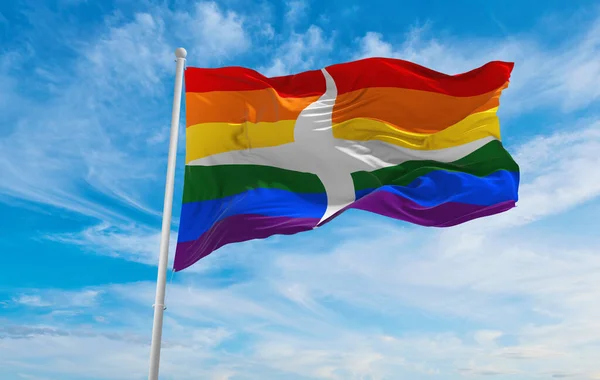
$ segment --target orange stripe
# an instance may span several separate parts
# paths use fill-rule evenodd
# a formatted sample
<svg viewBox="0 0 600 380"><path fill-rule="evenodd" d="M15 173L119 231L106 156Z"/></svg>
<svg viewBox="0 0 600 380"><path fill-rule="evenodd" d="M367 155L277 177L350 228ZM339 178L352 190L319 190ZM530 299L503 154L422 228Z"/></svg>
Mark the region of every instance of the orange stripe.
<svg viewBox="0 0 600 380"><path fill-rule="evenodd" d="M316 96L301 98L280 97L274 89L269 89L246 91L218 91L203 93L186 93L186 126L207 123L227 123L234 124L268 122L275 122L283 120L296 120L301 111L321 96Z"/></svg>
<svg viewBox="0 0 600 380"><path fill-rule="evenodd" d="M393 88L371 88L349 92L338 96L333 111L332 120L335 124L358 118L379 120L405 131L419 133L436 133L458 122L473 113L480 112L498 107L501 90L507 87L507 83L502 88L482 95L467 97L455 97L438 93L407 89Z"/></svg>

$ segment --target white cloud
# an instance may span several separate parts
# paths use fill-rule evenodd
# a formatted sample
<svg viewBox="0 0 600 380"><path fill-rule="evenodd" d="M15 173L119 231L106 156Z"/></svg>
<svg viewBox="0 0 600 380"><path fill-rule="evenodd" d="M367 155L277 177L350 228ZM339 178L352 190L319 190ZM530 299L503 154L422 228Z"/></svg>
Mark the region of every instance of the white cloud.
<svg viewBox="0 0 600 380"><path fill-rule="evenodd" d="M19 378L30 380L49 380L49 378L40 376L36 376L23 373L18 373ZM68 0L71 1L73 0Z"/></svg>
<svg viewBox="0 0 600 380"><path fill-rule="evenodd" d="M190 65L198 66L204 63L216 62L239 55L251 47L250 37L246 30L245 19L239 14L233 11L225 11L216 2L197 2L193 13L187 13L179 12L174 15L176 22L180 24L177 32L181 34L180 38L188 48Z"/></svg>
<svg viewBox="0 0 600 380"><path fill-rule="evenodd" d="M157 265L158 261L160 238L160 231L134 225L117 227L106 223L102 223L88 228L80 232L49 235L45 238L55 241L67 244L81 245L84 250L88 250L96 253L114 257L122 257L128 260L151 265ZM172 232L169 240L170 246L170 265L173 261L173 254L176 243L177 234Z"/></svg>
<svg viewBox="0 0 600 380"><path fill-rule="evenodd" d="M43 307L50 306L51 304L43 301L39 295L22 295L15 299L14 298L14 302L23 305L37 307Z"/></svg>
<svg viewBox="0 0 600 380"><path fill-rule="evenodd" d="M32 307L49 307L53 308L53 312L61 311L61 309L66 309L87 307L91 307L96 305L101 294L101 291L93 289L88 289L81 291L73 291L51 290L36 291L37 294L29 294L25 293L13 298L13 302L16 304Z"/></svg>
<svg viewBox="0 0 600 380"><path fill-rule="evenodd" d="M383 36L379 33L373 32L367 32L364 37L360 41L360 51L354 58L358 59L370 57L391 57L404 59L409 60L406 58L402 57L400 53L394 51L392 44L382 40Z"/></svg>
<svg viewBox="0 0 600 380"><path fill-rule="evenodd" d="M486 330L483 330L475 332L474 337L475 341L479 344L483 346L496 346L496 340L503 335L501 331Z"/></svg>
<svg viewBox="0 0 600 380"><path fill-rule="evenodd" d="M299 22L302 17L304 17L309 6L305 0L290 0L286 1L287 11L285 15L287 23L293 26Z"/></svg>
<svg viewBox="0 0 600 380"><path fill-rule="evenodd" d="M333 36L327 37L320 27L312 25L303 33L292 32L291 36L282 45L277 48L273 59L269 65L265 67L259 68L260 72L269 77L291 74L295 72L318 69L328 61L329 55L333 49Z"/></svg>

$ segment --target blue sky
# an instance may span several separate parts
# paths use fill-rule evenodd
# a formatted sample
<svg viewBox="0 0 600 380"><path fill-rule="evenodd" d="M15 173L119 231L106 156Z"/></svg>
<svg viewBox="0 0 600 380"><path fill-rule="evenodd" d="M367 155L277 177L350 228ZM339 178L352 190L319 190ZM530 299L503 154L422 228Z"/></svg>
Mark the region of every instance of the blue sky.
<svg viewBox="0 0 600 380"><path fill-rule="evenodd" d="M276 76L367 56L388 56L411 60L448 73L459 73L496 59L516 62L510 87L504 92L500 114L505 144L523 168L519 207L508 213L445 230L420 228L360 212L350 212L315 232L227 246L183 272L169 276L161 374L163 379L449 379L600 379L600 235L600 173L600 9L596 1L333 1L150 1L41 0L0 2L0 303L0 379L141 379L146 378L174 76L174 48L185 46L190 66L243 65ZM175 239L180 206L185 135L182 130L178 157L172 243Z"/></svg>

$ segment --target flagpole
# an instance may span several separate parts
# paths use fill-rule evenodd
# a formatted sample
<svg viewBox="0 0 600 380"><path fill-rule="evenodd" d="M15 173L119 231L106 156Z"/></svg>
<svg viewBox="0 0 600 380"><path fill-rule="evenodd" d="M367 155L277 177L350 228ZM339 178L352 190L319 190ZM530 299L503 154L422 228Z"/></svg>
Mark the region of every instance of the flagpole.
<svg viewBox="0 0 600 380"><path fill-rule="evenodd" d="M171 230L171 225L175 170L178 139L178 134L182 92L184 67L187 53L184 48L178 48L175 50L176 62L176 70L170 136L164 203L159 258L158 270L154 308L154 313L149 370L149 380L158 380L163 320L165 295L168 260L169 239Z"/></svg>

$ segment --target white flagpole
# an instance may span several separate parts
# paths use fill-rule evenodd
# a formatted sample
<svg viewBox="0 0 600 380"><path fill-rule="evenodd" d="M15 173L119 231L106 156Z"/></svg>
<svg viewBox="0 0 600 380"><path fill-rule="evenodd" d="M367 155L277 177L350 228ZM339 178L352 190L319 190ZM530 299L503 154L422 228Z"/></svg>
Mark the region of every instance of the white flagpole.
<svg viewBox="0 0 600 380"><path fill-rule="evenodd" d="M166 284L169 242L171 227L173 195L174 191L174 183L178 138L178 134L184 69L187 52L184 48L178 48L175 50L176 62L176 69L172 115L166 181L162 225L158 270L156 291L154 307L154 315L150 357L149 380L158 380L162 332Z"/></svg>

